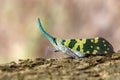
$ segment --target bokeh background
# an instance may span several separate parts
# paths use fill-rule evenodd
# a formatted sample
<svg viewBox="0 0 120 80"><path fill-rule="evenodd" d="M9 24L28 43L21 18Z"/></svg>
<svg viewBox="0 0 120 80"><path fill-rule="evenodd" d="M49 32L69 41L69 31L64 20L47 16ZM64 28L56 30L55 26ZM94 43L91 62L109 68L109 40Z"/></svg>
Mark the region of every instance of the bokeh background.
<svg viewBox="0 0 120 80"><path fill-rule="evenodd" d="M26 59L28 58L33 59L39 57L43 57L47 46L52 46L49 42L40 32L37 25L37 18L40 17L41 19L42 24L46 31L52 35L59 38L89 38L98 36L103 37L109 41L113 46L116 52L120 49L120 1L118 0L0 0L0 63L3 63L12 61L16 61L19 59ZM51 50L50 53L52 53Z"/></svg>

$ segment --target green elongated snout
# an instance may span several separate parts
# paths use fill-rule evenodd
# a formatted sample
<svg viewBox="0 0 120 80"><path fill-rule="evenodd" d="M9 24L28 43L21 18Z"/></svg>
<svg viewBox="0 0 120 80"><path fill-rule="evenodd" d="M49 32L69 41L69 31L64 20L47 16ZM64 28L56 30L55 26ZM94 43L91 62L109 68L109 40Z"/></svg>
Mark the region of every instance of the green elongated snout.
<svg viewBox="0 0 120 80"><path fill-rule="evenodd" d="M54 45L55 43L54 38L44 30L41 24L40 19L39 17L38 19L38 26L42 34Z"/></svg>

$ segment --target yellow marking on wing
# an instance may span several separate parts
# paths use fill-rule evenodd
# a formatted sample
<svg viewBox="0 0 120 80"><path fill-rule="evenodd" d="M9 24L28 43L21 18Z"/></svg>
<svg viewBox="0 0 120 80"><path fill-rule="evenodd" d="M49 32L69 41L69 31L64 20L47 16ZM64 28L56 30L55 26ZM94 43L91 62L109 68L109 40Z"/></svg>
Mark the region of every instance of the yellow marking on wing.
<svg viewBox="0 0 120 80"><path fill-rule="evenodd" d="M105 43L105 40L101 41L104 43Z"/></svg>
<svg viewBox="0 0 120 80"><path fill-rule="evenodd" d="M91 41L92 42L94 42L93 38Z"/></svg>
<svg viewBox="0 0 120 80"><path fill-rule="evenodd" d="M84 45L86 43L86 39L83 39L81 40Z"/></svg>
<svg viewBox="0 0 120 80"><path fill-rule="evenodd" d="M89 46L92 48L93 48L93 46Z"/></svg>
<svg viewBox="0 0 120 80"><path fill-rule="evenodd" d="M97 50L95 50L91 53L94 54L98 53L97 52Z"/></svg>
<svg viewBox="0 0 120 80"><path fill-rule="evenodd" d="M107 50L110 50L108 47Z"/></svg>
<svg viewBox="0 0 120 80"><path fill-rule="evenodd" d="M105 43L104 46L107 46Z"/></svg>
<svg viewBox="0 0 120 80"><path fill-rule="evenodd" d="M73 49L76 50L77 50L78 45L80 45L80 49L82 46L81 47L82 43L79 39L76 39L77 43L74 45Z"/></svg>
<svg viewBox="0 0 120 80"><path fill-rule="evenodd" d="M95 38L95 43L98 43L98 38L99 37Z"/></svg>
<svg viewBox="0 0 120 80"><path fill-rule="evenodd" d="M107 53L107 51L104 52Z"/></svg>
<svg viewBox="0 0 120 80"><path fill-rule="evenodd" d="M56 43L59 44L60 44L60 40L62 39L56 38Z"/></svg>
<svg viewBox="0 0 120 80"><path fill-rule="evenodd" d="M90 51L85 52L88 54L90 54Z"/></svg>
<svg viewBox="0 0 120 80"><path fill-rule="evenodd" d="M68 47L70 42L70 39L66 39L64 45Z"/></svg>
<svg viewBox="0 0 120 80"><path fill-rule="evenodd" d="M76 43L72 49L75 50L77 50L78 44Z"/></svg>
<svg viewBox="0 0 120 80"><path fill-rule="evenodd" d="M83 47L83 46L86 42L86 39L81 39L83 40L77 39L76 40L77 42L72 49L75 50L77 50L77 47L80 46L80 52L84 52Z"/></svg>
<svg viewBox="0 0 120 80"><path fill-rule="evenodd" d="M85 51L82 49L80 49L80 52L83 53Z"/></svg>
<svg viewBox="0 0 120 80"><path fill-rule="evenodd" d="M101 47L97 46L97 50L101 49L99 48Z"/></svg>

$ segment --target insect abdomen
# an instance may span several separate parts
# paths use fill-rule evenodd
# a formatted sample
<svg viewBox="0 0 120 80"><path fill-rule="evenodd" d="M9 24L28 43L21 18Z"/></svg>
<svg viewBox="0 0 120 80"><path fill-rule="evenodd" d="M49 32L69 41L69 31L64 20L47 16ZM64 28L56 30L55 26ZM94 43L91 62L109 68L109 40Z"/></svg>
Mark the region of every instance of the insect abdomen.
<svg viewBox="0 0 120 80"><path fill-rule="evenodd" d="M113 49L112 45L107 41L105 39L101 38L100 38L96 37L98 38L84 39L67 39L62 41L62 44L67 47L70 47L68 48L81 52L79 53L92 54L100 54L113 53L114 52Z"/></svg>

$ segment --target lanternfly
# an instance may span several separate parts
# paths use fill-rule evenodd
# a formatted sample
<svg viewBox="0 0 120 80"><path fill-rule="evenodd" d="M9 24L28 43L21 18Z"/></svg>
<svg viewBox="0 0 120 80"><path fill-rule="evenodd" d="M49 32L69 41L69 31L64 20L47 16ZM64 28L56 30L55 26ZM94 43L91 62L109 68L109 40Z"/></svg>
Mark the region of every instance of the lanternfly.
<svg viewBox="0 0 120 80"><path fill-rule="evenodd" d="M87 39L61 39L53 37L44 30L42 26L39 17L38 20L38 25L41 32L52 44L55 48L55 51L60 51L65 54L66 54L71 57L76 58L84 57L88 55L101 55L111 53L115 52L114 51L112 45L106 40L103 38L99 37Z"/></svg>

